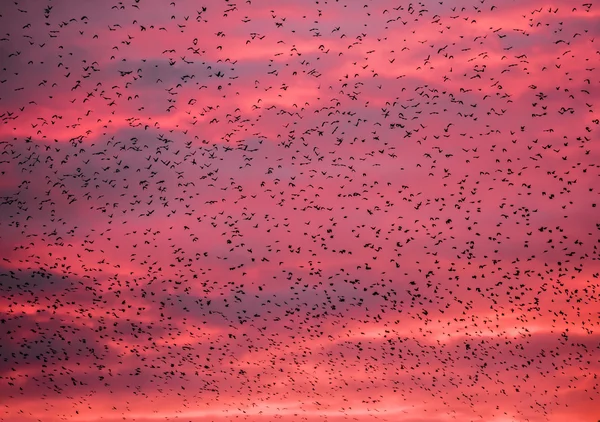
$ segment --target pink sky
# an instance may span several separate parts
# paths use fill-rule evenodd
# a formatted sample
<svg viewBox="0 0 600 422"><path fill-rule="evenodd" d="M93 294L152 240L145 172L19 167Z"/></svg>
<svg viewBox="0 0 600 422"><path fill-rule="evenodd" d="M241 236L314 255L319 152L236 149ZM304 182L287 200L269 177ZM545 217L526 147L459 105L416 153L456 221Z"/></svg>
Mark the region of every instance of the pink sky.
<svg viewBox="0 0 600 422"><path fill-rule="evenodd" d="M593 3L471 0L410 2L370 1L208 1L127 0L119 2L45 2L22 0L0 6L0 377L0 421L22 421L387 421L596 422L600 417L598 213L598 64L599 12Z"/></svg>

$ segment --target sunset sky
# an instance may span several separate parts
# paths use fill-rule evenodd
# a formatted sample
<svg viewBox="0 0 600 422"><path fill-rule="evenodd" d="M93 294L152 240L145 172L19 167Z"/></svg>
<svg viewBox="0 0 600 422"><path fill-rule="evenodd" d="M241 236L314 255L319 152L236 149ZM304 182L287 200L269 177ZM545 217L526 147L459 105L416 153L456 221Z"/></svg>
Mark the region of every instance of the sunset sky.
<svg viewBox="0 0 600 422"><path fill-rule="evenodd" d="M0 421L216 421L567 422L600 420L600 230L599 71L600 10L591 1L489 0L422 1L350 0L138 0L110 1L20 0L0 4Z"/></svg>

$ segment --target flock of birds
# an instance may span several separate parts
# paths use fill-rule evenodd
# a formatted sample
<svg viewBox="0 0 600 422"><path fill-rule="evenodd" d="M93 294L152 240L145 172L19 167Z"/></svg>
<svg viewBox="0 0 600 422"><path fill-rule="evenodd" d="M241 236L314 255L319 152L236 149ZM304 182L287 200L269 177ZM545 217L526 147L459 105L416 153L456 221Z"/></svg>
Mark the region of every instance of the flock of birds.
<svg viewBox="0 0 600 422"><path fill-rule="evenodd" d="M6 0L0 10L0 421L119 420L224 420L555 421L596 420L600 416L599 249L600 243L598 123L599 12L592 3L470 0L400 1L137 0L80 2Z"/></svg>

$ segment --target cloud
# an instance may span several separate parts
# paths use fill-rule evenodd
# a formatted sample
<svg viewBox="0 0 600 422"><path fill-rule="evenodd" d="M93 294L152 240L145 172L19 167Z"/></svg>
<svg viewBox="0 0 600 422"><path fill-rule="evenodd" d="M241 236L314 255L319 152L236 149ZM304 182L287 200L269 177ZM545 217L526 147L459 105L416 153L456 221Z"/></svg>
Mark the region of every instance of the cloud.
<svg viewBox="0 0 600 422"><path fill-rule="evenodd" d="M597 11L590 5L573 5L567 1L493 4L465 1L410 4L252 0L238 4L189 1L55 4L44 7L27 0L2 10L0 93L0 385L4 420L245 420L249 421L400 420L411 422L463 420L556 422L594 417L597 340L596 188L597 158L594 66Z"/></svg>

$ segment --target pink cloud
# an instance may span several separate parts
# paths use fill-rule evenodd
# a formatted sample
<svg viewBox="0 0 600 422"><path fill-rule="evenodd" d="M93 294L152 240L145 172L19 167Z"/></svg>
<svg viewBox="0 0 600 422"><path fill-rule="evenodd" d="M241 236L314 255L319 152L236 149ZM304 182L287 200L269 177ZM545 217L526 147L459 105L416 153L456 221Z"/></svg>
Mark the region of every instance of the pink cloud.
<svg viewBox="0 0 600 422"><path fill-rule="evenodd" d="M597 96L595 7L566 1L493 4L466 1L395 4L388 2L278 2L263 0L217 4L186 1L53 4L46 8L28 0L9 5L2 12L0 104L0 396L4 398L0 419L11 421L174 420L319 421L332 420L428 422L446 420L559 422L597 417L597 225Z"/></svg>

